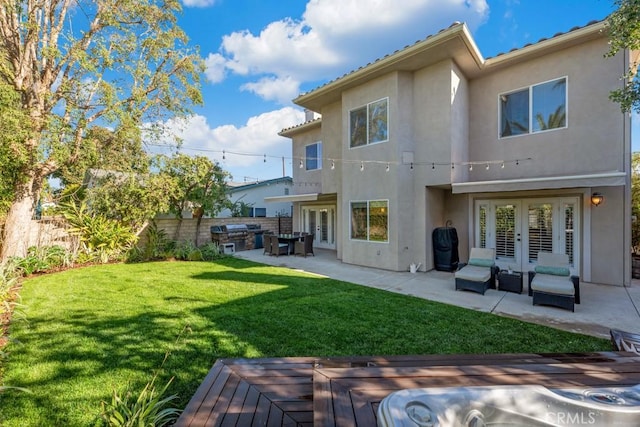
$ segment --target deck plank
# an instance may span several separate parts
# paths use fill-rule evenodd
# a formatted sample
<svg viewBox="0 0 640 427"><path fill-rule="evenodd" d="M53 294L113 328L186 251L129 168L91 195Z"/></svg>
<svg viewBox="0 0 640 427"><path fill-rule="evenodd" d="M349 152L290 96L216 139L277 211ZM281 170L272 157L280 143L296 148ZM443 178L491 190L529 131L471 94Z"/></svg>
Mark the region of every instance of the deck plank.
<svg viewBox="0 0 640 427"><path fill-rule="evenodd" d="M548 387L626 385L640 384L640 356L634 353L616 352L596 353L456 355L344 357L319 359L309 358L225 359L216 362L190 402L176 425L183 426L246 426L250 425L287 426L362 426L375 425L379 404L389 393L406 388L534 384L543 384Z"/></svg>

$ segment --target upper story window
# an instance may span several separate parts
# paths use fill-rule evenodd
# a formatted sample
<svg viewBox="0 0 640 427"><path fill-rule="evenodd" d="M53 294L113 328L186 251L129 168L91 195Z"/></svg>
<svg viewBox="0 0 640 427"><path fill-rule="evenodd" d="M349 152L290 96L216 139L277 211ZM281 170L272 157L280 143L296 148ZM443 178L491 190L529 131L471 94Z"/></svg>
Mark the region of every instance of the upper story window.
<svg viewBox="0 0 640 427"><path fill-rule="evenodd" d="M500 138L507 137L566 127L567 93L567 78L563 77L513 92L500 95Z"/></svg>
<svg viewBox="0 0 640 427"><path fill-rule="evenodd" d="M372 102L362 107L350 111L350 147L352 148L387 141L388 139L388 97Z"/></svg>
<svg viewBox="0 0 640 427"><path fill-rule="evenodd" d="M306 170L311 170L322 169L322 142L316 142L316 143L305 146L305 150Z"/></svg>

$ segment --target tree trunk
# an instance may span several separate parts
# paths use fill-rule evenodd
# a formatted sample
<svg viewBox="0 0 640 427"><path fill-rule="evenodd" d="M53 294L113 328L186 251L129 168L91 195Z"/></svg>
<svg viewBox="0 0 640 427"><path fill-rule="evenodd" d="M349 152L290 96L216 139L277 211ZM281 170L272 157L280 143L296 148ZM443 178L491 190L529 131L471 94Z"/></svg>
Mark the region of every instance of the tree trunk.
<svg viewBox="0 0 640 427"><path fill-rule="evenodd" d="M178 221L175 232L174 233L174 241L179 241L180 235L183 219L181 216L179 219L178 217Z"/></svg>
<svg viewBox="0 0 640 427"><path fill-rule="evenodd" d="M199 215L197 218L196 226L195 239L195 246L198 247L199 247L199 232L201 224L202 216L203 215Z"/></svg>
<svg viewBox="0 0 640 427"><path fill-rule="evenodd" d="M17 198L10 207L2 233L2 245L0 253L0 261L4 262L10 257L15 256L26 257L30 233L31 221L33 216L35 205L35 198L31 181L21 184L16 189Z"/></svg>

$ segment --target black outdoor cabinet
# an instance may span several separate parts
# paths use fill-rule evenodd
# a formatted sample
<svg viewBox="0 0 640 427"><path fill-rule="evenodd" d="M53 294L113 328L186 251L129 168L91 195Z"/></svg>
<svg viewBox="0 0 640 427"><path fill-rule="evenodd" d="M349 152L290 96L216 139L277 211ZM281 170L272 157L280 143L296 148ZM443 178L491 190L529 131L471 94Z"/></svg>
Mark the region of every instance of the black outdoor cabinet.
<svg viewBox="0 0 640 427"><path fill-rule="evenodd" d="M454 271L457 269L459 261L458 244L458 238L456 229L453 227L439 227L434 229L432 235L435 269L439 271Z"/></svg>

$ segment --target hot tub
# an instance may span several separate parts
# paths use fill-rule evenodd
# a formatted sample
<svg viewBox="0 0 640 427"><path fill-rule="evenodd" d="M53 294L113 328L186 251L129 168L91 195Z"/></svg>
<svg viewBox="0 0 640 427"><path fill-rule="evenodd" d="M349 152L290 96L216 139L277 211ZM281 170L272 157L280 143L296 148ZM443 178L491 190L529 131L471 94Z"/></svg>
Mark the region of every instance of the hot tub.
<svg viewBox="0 0 640 427"><path fill-rule="evenodd" d="M528 386L508 386L429 388L401 390L390 394L380 404L378 410L378 427L452 427L517 426L521 427L556 426L568 427L593 426L640 427L640 385L629 387L558 389L551 389L536 385Z"/></svg>

